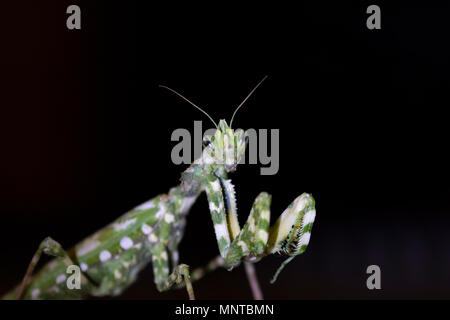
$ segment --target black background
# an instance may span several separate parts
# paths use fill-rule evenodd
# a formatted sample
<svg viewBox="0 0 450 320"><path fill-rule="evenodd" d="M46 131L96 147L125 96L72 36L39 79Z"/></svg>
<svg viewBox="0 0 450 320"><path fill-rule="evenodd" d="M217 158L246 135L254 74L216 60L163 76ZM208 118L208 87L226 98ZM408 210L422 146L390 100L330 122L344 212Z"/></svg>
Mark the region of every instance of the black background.
<svg viewBox="0 0 450 320"><path fill-rule="evenodd" d="M208 111L214 119L230 119L233 110L264 75L270 76L238 114L234 126L242 128L280 128L280 170L276 176L261 176L259 165L242 165L232 177L236 187L241 224L245 221L255 196L262 191L271 192L273 221L296 196L307 191L316 197L317 215L309 248L286 268L274 286L268 283L283 257L267 257L256 266L265 297L272 299L368 299L450 298L449 209L447 116L449 85L448 5L410 2L388 4L377 2L382 12L382 30L366 29L368 2L281 4L256 2L245 6L231 3L146 5L131 2L69 1L28 2L3 10L1 47L2 57L0 207L1 220L0 245L0 294L19 282L35 249L45 236L51 236L68 248L134 206L176 185L184 167L171 163L171 132L179 127L193 130L193 120L209 121L202 114L172 94L157 87L160 83L178 90ZM185 237L180 248L181 261L194 267L207 263L218 251L204 194L189 214ZM230 272L220 270L194 285L199 299L244 299L252 297L242 267ZM186 299L185 291L156 292L150 267L120 299ZM382 291L366 289L366 268L373 263L382 267ZM82 30L66 29L67 5L79 3L82 13Z"/></svg>

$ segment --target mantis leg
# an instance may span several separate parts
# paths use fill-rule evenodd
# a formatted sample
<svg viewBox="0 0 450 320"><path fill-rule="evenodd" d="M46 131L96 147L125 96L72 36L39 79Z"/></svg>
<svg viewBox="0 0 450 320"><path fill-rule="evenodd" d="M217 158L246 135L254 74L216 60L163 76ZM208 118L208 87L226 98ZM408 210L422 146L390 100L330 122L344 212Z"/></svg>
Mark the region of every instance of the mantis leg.
<svg viewBox="0 0 450 320"><path fill-rule="evenodd" d="M279 217L274 225L270 228L270 210L271 196L264 192L260 193L253 204L250 214L242 230L240 229L237 217L234 192L234 188L230 181L211 175L206 178L205 187L220 253L224 261L224 267L230 270L239 265L244 258L246 262L255 263L268 254L278 253L289 255L288 259L281 264L270 283L274 283L282 269L296 256L304 252L309 244L313 222L316 214L314 198L309 194L305 193L296 198ZM259 288L253 268L246 266L247 275L255 298L261 296L258 292ZM225 206L229 210L226 215Z"/></svg>
<svg viewBox="0 0 450 320"><path fill-rule="evenodd" d="M208 262L205 266L194 269L191 274L191 280L193 281L197 281L204 277L207 274L214 271L220 267L222 267L224 262L224 259L219 255Z"/></svg>
<svg viewBox="0 0 450 320"><path fill-rule="evenodd" d="M316 217L315 201L311 194L303 193L294 200L285 210L270 229L269 234L269 238L265 252L266 255L279 252L290 257L281 264L270 283L275 282L279 274L288 263L296 256L301 254L306 250L310 240L312 227Z"/></svg>
<svg viewBox="0 0 450 320"><path fill-rule="evenodd" d="M211 213L215 229L221 255L224 259L228 260L227 264L229 269L239 264L242 258L246 256L250 253L249 246L252 248L251 252L255 256L263 253L268 239L268 234L270 215L269 209L270 203L270 196L264 193L258 196L256 200L247 222L242 231L239 226L236 209L236 202L234 192L234 187L230 180L220 179L212 177L208 182L205 189L207 194ZM262 300L262 293L256 275L254 267L251 263L246 263L245 268L248 279L252 290L253 296L256 300ZM193 271L193 276L196 280L211 268L208 266L205 268L197 269ZM226 200L227 215L225 215L225 209L224 200ZM223 239L232 241L231 245L225 245L228 243ZM209 265L217 266L216 262ZM257 236L251 236L252 231ZM223 258L220 265L224 264ZM261 236L263 239L256 239Z"/></svg>
<svg viewBox="0 0 450 320"><path fill-rule="evenodd" d="M253 205L251 212L245 225L231 244L227 253L225 260L225 267L230 270L234 267L238 265L243 257L247 261L252 262L256 262L266 255L276 253L280 253L290 256L287 260L282 263L271 282L275 282L282 269L296 256L304 252L309 244L312 226L315 219L315 202L313 198L310 194L305 193L296 198L281 215L277 220L273 227L269 228L270 214L270 207L271 197L266 193L261 193L256 199Z"/></svg>
<svg viewBox="0 0 450 320"><path fill-rule="evenodd" d="M206 179L205 185L205 189L207 196L211 216L214 226L215 233L219 249L220 254L224 259L231 243L230 238L228 218L226 214L226 211L223 193L224 191L222 187L220 179L214 175L209 175Z"/></svg>
<svg viewBox="0 0 450 320"><path fill-rule="evenodd" d="M257 262L265 251L268 241L269 236L270 208L271 198L269 194L262 192L256 197L247 221L242 229L235 238L232 243L225 259L225 267L230 270L239 264L242 258L246 258L249 262Z"/></svg>
<svg viewBox="0 0 450 320"><path fill-rule="evenodd" d="M219 255L208 262L205 266L194 269L191 273L191 281L193 282L197 281L201 279L208 274L216 270L224 265L224 259ZM263 296L257 279L256 274L253 263L248 262L244 262L246 272L252 292L253 296L255 300L263 300ZM184 283L182 282L175 287L179 289L184 287Z"/></svg>
<svg viewBox="0 0 450 320"><path fill-rule="evenodd" d="M159 291L166 291L176 284L180 284L184 281L190 300L195 300L195 297L189 272L189 266L185 264L180 264L174 267L173 271L169 276L169 262L168 257L167 250L164 245L158 244L153 248L152 253L153 270L155 278L155 283Z"/></svg>
<svg viewBox="0 0 450 320"><path fill-rule="evenodd" d="M185 219L183 219L178 222L172 226L172 228L171 232L172 236L168 241L167 247L170 259L170 263L173 268L177 266L179 263L179 255L178 246L181 241L183 234L184 229L186 224Z"/></svg>
<svg viewBox="0 0 450 320"><path fill-rule="evenodd" d="M204 277L207 274L214 271L219 268L223 266L224 260L219 254L218 256L214 258L210 261L204 266L203 267L199 267L193 270L190 275L190 280L193 282L197 281ZM175 287L179 288L183 288L184 287L184 283L182 282Z"/></svg>
<svg viewBox="0 0 450 320"><path fill-rule="evenodd" d="M65 258L73 264L72 261L66 252L58 242L47 236L40 244L37 250L33 256L23 279L16 292L15 299L21 299L25 289L29 282L32 274L41 257L42 253L52 256L61 258Z"/></svg>

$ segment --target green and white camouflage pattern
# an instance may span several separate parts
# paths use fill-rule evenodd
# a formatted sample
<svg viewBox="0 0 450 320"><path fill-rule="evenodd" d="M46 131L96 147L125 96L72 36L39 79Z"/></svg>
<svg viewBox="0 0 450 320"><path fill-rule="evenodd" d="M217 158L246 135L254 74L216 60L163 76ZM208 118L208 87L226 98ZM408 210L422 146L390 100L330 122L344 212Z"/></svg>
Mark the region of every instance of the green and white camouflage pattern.
<svg viewBox="0 0 450 320"><path fill-rule="evenodd" d="M160 195L140 205L85 239L66 252L54 240L47 238L41 244L40 249L45 253L57 256L24 283L23 291L18 295L19 286L4 296L3 299L80 299L87 296L118 296L137 279L139 272L151 262L153 266L154 281L158 290L163 291L170 289L174 284L178 287L187 286L189 296L193 299L193 291L190 282L201 278L206 272L222 266L230 270L239 265L241 261L256 262L266 255L280 253L289 256L276 273L274 280L284 266L294 257L304 252L309 242L311 229L315 218L315 203L312 196L305 193L295 199L270 229L270 209L271 197L266 193L259 194L254 203L246 223L241 230L238 222L234 186L228 178L228 173L235 171L238 163L245 152L245 133L241 130L233 131L224 120L220 120L215 136L207 137L203 140L207 145L202 154L182 175L181 184L171 189L168 194ZM186 216L199 195L204 190L206 193L217 240L220 256L203 269L194 270L191 277L188 266L178 262L178 246L182 238L186 223ZM68 265L79 265L82 272L81 281L81 289L69 289L66 284L67 276L66 270ZM34 257L32 264L37 262Z"/></svg>

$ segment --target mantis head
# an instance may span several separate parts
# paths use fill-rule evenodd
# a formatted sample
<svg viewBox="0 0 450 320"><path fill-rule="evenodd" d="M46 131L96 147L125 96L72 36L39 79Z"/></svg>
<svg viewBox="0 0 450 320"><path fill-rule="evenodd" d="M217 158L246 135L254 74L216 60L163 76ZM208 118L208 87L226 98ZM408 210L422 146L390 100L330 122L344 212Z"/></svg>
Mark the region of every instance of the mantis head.
<svg viewBox="0 0 450 320"><path fill-rule="evenodd" d="M236 170L237 165L241 160L245 153L245 147L246 143L244 130L240 129L234 130L229 126L225 120L220 120L219 123L218 128L213 136L205 136L203 141L205 146L203 157L209 158L211 162L224 166L227 172L232 172Z"/></svg>
<svg viewBox="0 0 450 320"><path fill-rule="evenodd" d="M231 172L236 170L237 165L245 154L245 134L242 129L234 130L232 128L232 123L236 113L253 93L267 77L266 75L253 89L235 110L230 121L230 125L229 126L225 120L220 120L218 126L209 114L179 93L172 89L165 86L159 86L172 92L180 97L205 114L214 124L217 129L213 136L206 136L203 140L205 147L202 156L202 163L209 164L224 165L226 171Z"/></svg>

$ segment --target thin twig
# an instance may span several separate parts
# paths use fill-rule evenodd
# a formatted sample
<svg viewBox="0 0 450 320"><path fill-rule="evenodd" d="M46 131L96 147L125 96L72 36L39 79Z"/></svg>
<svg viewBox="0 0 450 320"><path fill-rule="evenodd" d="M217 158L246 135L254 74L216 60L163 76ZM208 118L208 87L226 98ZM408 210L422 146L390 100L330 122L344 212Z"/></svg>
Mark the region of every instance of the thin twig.
<svg viewBox="0 0 450 320"><path fill-rule="evenodd" d="M252 292L252 293L254 300L263 300L263 296L257 277L254 266L252 263L248 262L244 262L245 269L247 276Z"/></svg>

